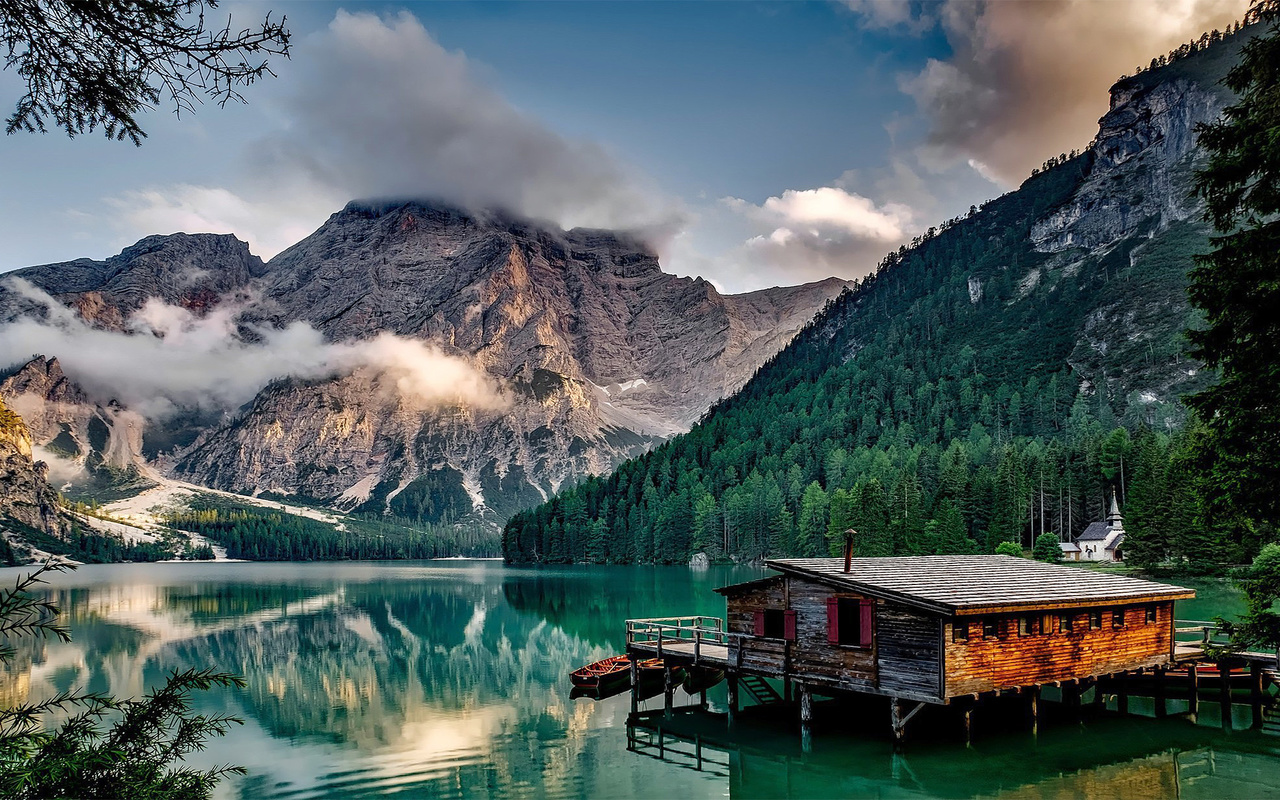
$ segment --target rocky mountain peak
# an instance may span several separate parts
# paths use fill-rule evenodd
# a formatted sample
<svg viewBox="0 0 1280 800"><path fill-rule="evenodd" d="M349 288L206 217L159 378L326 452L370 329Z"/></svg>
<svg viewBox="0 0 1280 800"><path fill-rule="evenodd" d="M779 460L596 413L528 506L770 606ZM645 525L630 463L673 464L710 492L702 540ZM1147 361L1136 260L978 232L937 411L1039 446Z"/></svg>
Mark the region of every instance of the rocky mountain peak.
<svg viewBox="0 0 1280 800"><path fill-rule="evenodd" d="M57 358L47 358L42 355L37 355L30 361L23 365L0 381L0 396L33 395L47 402L79 404L88 402L88 398L82 390L65 375Z"/></svg>
<svg viewBox="0 0 1280 800"><path fill-rule="evenodd" d="M88 322L104 329L122 330L128 317L152 297L200 314L221 302L225 297L245 287L265 273L265 263L249 251L248 244L232 235L180 233L148 236L103 261L84 259L16 270L0 279L0 320L11 320L21 316L44 316L44 307L15 290L12 281L17 278L76 310Z"/></svg>

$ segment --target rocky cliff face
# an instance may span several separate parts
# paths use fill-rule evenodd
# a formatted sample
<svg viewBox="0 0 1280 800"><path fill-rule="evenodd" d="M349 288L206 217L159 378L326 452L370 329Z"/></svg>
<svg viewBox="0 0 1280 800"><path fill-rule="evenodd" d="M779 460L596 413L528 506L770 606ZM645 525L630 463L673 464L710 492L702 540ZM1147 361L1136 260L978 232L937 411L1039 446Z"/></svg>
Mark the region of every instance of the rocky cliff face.
<svg viewBox="0 0 1280 800"><path fill-rule="evenodd" d="M128 318L152 298L201 313L250 286L266 267L261 260L250 253L246 244L230 235L180 234L147 237L105 261L85 259L27 268L4 275L8 279L17 278L27 282L75 310L82 318L98 327L113 330L122 330ZM43 317L48 312L41 303L23 295L9 279L0 281L0 320L11 320L23 316Z"/></svg>
<svg viewBox="0 0 1280 800"><path fill-rule="evenodd" d="M1069 201L1034 224L1030 239L1038 252L1054 254L1049 264L1064 275L1101 267L1108 280L1092 311L1085 319L1069 362L1073 370L1119 406L1176 407L1179 397L1204 381L1197 365L1185 357L1181 331L1197 322L1186 303L1186 273L1194 254L1207 252L1209 229L1202 219L1203 204L1191 194L1195 171L1203 165L1204 155L1195 148L1196 125L1216 120L1235 97L1220 83L1248 36L1242 34L1191 57L1121 81L1112 87L1109 111L1099 120L1099 131L1085 157L1087 175ZM1050 276L1036 274L1023 279L1030 285Z"/></svg>
<svg viewBox="0 0 1280 800"><path fill-rule="evenodd" d="M376 373L359 372L326 381L273 385L235 423L206 436L174 468L188 480L237 491L267 490L319 498L346 508L397 513L408 511L407 498L428 492L446 496L460 494L500 518L590 474L597 474L691 424L712 402L736 389L844 285L840 280L724 298L707 282L663 274L655 255L641 243L602 231L555 231L499 215L475 215L433 204L352 205L332 217L317 233L272 260L264 280L262 321L276 326L303 319L335 341L358 339L378 330L438 343L494 376L510 400L501 412L457 407L421 410L396 395Z"/></svg>
<svg viewBox="0 0 1280 800"><path fill-rule="evenodd" d="M263 265L234 236L184 235L148 238L103 263L85 260L18 271L11 276L28 282L98 328L124 331L151 297L200 315L232 298L242 307L240 334L251 341L263 329L306 323L334 343L358 342L382 333L430 343L490 376L506 400L498 410L408 403L388 375L365 367L319 379L277 380L233 416L188 415L143 426L107 397L67 397L56 360L34 362L9 378L0 390L31 419L41 445L60 439L73 459L95 453L118 468L145 461L186 480L221 489L301 495L339 506L420 517L423 495L455 498L451 508L474 509L498 519L590 474L599 473L693 423L715 400L733 392L845 285L837 280L726 297L702 279L680 278L661 272L656 255L643 243L606 231L563 231L497 213L470 213L433 202L351 203L309 237ZM20 284L8 280L0 290L0 320L47 315L49 310ZM103 425L107 441L94 448L90 434Z"/></svg>
<svg viewBox="0 0 1280 800"><path fill-rule="evenodd" d="M54 536L63 537L69 532L67 522L60 513L57 493L47 482L47 468L46 463L32 460L32 436L19 416L0 402L0 532L14 523Z"/></svg>
<svg viewBox="0 0 1280 800"><path fill-rule="evenodd" d="M84 390L65 375L58 359L37 356L0 380L0 398L22 418L42 457L53 463L46 470L48 477L74 498L101 496L145 488L152 483L144 475L143 436L148 423L142 416L115 403L98 404Z"/></svg>

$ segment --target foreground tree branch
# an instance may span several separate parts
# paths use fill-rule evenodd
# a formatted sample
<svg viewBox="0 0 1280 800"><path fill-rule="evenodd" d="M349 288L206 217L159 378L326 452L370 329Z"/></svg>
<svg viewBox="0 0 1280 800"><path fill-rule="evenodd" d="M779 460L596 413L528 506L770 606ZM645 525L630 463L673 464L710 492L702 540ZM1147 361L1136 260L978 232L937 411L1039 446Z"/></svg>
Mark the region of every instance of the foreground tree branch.
<svg viewBox="0 0 1280 800"><path fill-rule="evenodd" d="M180 116L208 98L223 107L230 100L245 102L240 90L267 75L274 76L267 56L289 56L290 36L282 16L277 23L269 13L260 27L234 31L229 16L223 24L210 24L205 15L217 9L217 0L0 0L0 48L6 69L12 68L26 82L26 91L6 121L6 133L48 131L52 126L72 136L101 129L109 138L140 143L146 136L138 121L139 115L167 103Z"/></svg>

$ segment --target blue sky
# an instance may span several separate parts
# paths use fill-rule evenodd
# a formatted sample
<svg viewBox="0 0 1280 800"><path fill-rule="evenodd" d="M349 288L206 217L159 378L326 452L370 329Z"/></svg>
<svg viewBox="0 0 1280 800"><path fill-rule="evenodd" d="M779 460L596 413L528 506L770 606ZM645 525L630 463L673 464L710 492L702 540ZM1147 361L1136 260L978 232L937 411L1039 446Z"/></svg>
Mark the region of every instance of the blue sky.
<svg viewBox="0 0 1280 800"><path fill-rule="evenodd" d="M1011 188L1046 157L1089 142L1114 78L1200 32L1241 16L1239 0L945 0L928 3L852 0L846 3L660 2L225 3L220 9L245 26L270 9L287 13L295 38L295 58L277 63L278 78L247 89L248 106L204 107L179 121L161 109L144 121L150 137L140 149L94 136L14 135L1 142L0 270L79 257L105 258L146 234L206 230L237 233L265 258L303 237L351 198L370 196L434 196L473 206L498 205L558 223L642 229L658 249L669 272L704 275L729 292L868 272L884 252L938 221ZM0 73L0 100L9 106L22 91L16 75Z"/></svg>

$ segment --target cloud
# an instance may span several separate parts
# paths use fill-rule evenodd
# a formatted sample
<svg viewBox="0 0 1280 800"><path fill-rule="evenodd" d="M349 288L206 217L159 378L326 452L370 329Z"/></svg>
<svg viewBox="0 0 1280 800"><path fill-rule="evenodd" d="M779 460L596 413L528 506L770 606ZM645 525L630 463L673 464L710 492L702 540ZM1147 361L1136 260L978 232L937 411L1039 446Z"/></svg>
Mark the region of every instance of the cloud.
<svg viewBox="0 0 1280 800"><path fill-rule="evenodd" d="M320 332L301 321L280 329L254 328L255 342L240 336L241 316L251 303L224 302L202 317L152 297L128 320L126 333L92 328L70 309L22 279L9 278L7 287L48 309L44 320L26 317L0 327L0 364L19 363L37 352L58 357L71 377L100 402L115 399L149 418L165 417L177 407L209 407L233 410L253 398L268 382L283 377L318 379L364 372L381 378L380 383L405 404L423 410L444 405L460 404L483 411L505 409L508 399L491 377L465 361L424 342L384 333L366 341L328 343Z"/></svg>
<svg viewBox="0 0 1280 800"><path fill-rule="evenodd" d="M297 44L283 97L269 112L277 127L246 149L240 179L228 187L177 185L121 194L110 204L134 235L175 230L233 232L247 239L259 255L268 257L302 238L349 199L438 198L473 208L495 207L569 227L581 226L619 228L667 236L682 223L679 207L596 142L563 136L515 107L478 77L476 68L463 53L447 51L407 10L390 17L339 10L328 27Z"/></svg>
<svg viewBox="0 0 1280 800"><path fill-rule="evenodd" d="M850 278L868 274L887 251L910 237L916 215L908 205L894 202L881 203L839 187L821 187L807 190L788 190L757 205L738 198L724 198L723 204L756 225L761 231L750 238L730 257L737 260L745 271L755 273L784 273L787 280L797 282L821 279L833 275Z"/></svg>
<svg viewBox="0 0 1280 800"><path fill-rule="evenodd" d="M253 252L263 257L269 257L306 237L328 216L349 200L331 187L313 186L306 190L297 187L286 194L264 190L250 191L246 197L225 188L182 184L123 193L107 199L106 204L112 211L117 227L126 230L130 239L158 232L192 232L234 234L246 241Z"/></svg>
<svg viewBox="0 0 1280 800"><path fill-rule="evenodd" d="M932 59L916 74L903 77L901 87L914 98L929 125L928 146L938 163L963 162L1009 186L1018 183L1048 157L1086 146L1096 132L1097 120L1107 109L1107 89L1121 75L1211 28L1221 28L1242 15L1245 5L1241 0L1128 0L1119 3L1094 0L949 0L941 5L913 8L916 22L937 22L953 50L949 59ZM884 28L900 22L908 4L852 2L868 27Z"/></svg>

